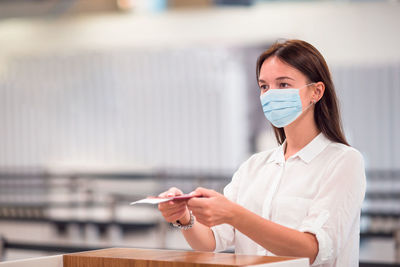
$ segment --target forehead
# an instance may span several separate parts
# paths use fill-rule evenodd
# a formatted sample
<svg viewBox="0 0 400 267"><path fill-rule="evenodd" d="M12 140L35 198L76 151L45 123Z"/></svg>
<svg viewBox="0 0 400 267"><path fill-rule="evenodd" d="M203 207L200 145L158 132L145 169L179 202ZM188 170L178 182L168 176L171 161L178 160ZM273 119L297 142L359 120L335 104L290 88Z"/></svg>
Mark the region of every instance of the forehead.
<svg viewBox="0 0 400 267"><path fill-rule="evenodd" d="M306 78L300 71L288 64L284 62L278 58L274 56L265 60L262 65L260 69L259 79L261 80L268 81L272 81L280 77L289 77L295 80L305 79Z"/></svg>

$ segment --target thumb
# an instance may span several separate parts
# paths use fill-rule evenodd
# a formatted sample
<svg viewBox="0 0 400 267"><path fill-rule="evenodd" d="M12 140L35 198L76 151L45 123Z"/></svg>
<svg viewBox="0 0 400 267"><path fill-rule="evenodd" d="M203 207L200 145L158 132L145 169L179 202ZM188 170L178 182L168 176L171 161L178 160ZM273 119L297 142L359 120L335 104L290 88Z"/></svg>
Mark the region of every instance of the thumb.
<svg viewBox="0 0 400 267"><path fill-rule="evenodd" d="M184 193L181 190L175 187L170 188L168 191L167 191L160 194L159 193L159 197L172 197L181 195Z"/></svg>
<svg viewBox="0 0 400 267"><path fill-rule="evenodd" d="M216 192L216 191L200 187L198 188L194 191L189 194L193 194L197 196L208 197L208 198L210 197L214 197L219 195L220 194Z"/></svg>

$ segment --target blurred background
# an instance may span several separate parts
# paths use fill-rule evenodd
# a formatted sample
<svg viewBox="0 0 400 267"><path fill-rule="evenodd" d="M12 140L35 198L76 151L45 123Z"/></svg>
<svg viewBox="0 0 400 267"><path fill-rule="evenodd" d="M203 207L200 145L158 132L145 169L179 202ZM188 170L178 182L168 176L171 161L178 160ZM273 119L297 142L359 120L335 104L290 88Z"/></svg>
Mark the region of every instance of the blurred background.
<svg viewBox="0 0 400 267"><path fill-rule="evenodd" d="M171 0L0 0L0 256L3 261L115 246L174 249L190 249L179 232L163 221L155 206L128 206L129 202L151 195L156 195L174 185L189 193L199 185L221 191L238 167L250 154L277 146L270 126L261 111L255 68L257 56L276 40L296 38L310 42L323 54L331 70L340 101L345 132L350 144L362 152L365 158L368 187L362 212L360 259L362 263L400 263L400 119L400 1L344 0L338 1Z"/></svg>

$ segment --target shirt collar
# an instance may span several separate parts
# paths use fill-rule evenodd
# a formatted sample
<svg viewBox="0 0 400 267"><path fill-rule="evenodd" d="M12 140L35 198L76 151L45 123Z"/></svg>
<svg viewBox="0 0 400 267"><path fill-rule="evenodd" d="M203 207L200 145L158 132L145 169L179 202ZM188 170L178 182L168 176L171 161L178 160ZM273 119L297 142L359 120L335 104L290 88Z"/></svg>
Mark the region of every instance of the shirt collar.
<svg viewBox="0 0 400 267"><path fill-rule="evenodd" d="M321 132L315 138L299 151L295 154L291 156L291 158L298 157L308 164L310 162L332 142ZM284 148L286 145L286 140L278 147L267 161L268 163L273 162L280 164L285 162L284 152Z"/></svg>
<svg viewBox="0 0 400 267"><path fill-rule="evenodd" d="M286 144L286 140L285 140L282 145L281 145L277 148L275 150L271 156L268 160L267 163L269 163L273 162L279 164L283 164L285 162L284 153L284 148Z"/></svg>

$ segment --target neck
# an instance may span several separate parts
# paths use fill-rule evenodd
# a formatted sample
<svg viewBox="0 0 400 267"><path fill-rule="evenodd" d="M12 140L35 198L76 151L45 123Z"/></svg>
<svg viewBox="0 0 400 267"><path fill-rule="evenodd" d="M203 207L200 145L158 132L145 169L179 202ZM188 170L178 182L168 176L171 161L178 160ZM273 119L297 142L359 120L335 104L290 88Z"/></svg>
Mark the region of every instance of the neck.
<svg viewBox="0 0 400 267"><path fill-rule="evenodd" d="M295 154L309 143L320 133L314 120L314 109L308 111L306 115L299 117L296 121L289 125L284 128L285 133L286 137L285 158L286 159Z"/></svg>

